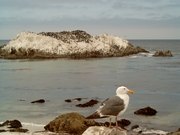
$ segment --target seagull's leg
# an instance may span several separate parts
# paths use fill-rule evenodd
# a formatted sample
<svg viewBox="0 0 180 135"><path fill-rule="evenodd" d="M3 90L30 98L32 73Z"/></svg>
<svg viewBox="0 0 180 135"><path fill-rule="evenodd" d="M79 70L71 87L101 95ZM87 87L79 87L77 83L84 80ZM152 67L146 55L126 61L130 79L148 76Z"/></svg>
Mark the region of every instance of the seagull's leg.
<svg viewBox="0 0 180 135"><path fill-rule="evenodd" d="M110 123L109 128L113 127L111 125L111 117L109 117Z"/></svg>
<svg viewBox="0 0 180 135"><path fill-rule="evenodd" d="M115 116L116 126L118 128L117 116L116 118Z"/></svg>
<svg viewBox="0 0 180 135"><path fill-rule="evenodd" d="M117 117L115 117L116 123L116 128L120 130L125 130L120 127L121 126L118 127Z"/></svg>

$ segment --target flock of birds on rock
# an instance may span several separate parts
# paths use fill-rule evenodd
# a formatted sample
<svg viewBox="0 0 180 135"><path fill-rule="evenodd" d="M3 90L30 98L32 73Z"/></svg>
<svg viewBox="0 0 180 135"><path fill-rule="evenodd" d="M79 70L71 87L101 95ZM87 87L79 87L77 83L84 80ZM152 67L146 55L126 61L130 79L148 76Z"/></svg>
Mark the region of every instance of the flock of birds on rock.
<svg viewBox="0 0 180 135"><path fill-rule="evenodd" d="M84 31L80 30L74 30L76 31L71 31L70 33L70 31L54 32L44 32L38 33L39 35L48 36L52 37L58 40L60 40L66 43L70 43L71 41L80 42L84 42L88 43L92 42L91 37L92 39L92 36Z"/></svg>

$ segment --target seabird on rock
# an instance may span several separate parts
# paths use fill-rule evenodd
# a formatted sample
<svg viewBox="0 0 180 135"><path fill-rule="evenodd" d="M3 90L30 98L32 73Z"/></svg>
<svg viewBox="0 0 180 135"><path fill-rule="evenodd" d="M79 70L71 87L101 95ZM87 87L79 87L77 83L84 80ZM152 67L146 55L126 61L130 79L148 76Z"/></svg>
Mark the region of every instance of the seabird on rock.
<svg viewBox="0 0 180 135"><path fill-rule="evenodd" d="M89 116L85 118L90 119L104 118L109 117L110 119L110 126L108 127L111 127L111 120L114 116L116 121L116 126L118 129L117 116L121 116L126 110L128 106L129 102L129 95L128 97L127 93L133 94L135 93L131 90L130 90L123 86L122 86L118 88L117 87L116 94L116 95L107 99L103 102L102 103L100 107L92 114ZM122 131L122 128L118 128L121 129Z"/></svg>

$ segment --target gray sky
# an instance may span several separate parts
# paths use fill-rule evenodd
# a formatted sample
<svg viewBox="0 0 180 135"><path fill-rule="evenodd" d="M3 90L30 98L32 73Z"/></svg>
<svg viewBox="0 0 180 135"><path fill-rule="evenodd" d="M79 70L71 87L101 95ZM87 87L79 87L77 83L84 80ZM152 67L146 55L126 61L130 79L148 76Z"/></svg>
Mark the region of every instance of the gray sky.
<svg viewBox="0 0 180 135"><path fill-rule="evenodd" d="M111 34L122 37L126 39L180 39L180 0L0 0L0 39L11 39L15 37L19 33L22 31L30 31L34 32L51 31L53 32L66 30L67 31L77 30L78 29L83 30L92 35L97 35L105 33Z"/></svg>

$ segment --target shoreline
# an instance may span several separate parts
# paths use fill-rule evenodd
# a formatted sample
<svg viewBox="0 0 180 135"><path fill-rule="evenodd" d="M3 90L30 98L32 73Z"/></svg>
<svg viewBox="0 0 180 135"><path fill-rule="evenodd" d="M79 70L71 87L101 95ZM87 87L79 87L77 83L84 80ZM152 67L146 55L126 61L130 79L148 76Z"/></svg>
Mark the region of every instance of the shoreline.
<svg viewBox="0 0 180 135"><path fill-rule="evenodd" d="M177 128L177 131L172 132L168 131L164 131L159 129L148 128L148 129L145 127L141 127L136 129L130 130L128 130L127 133L133 135L138 135L136 134L141 135L146 134L150 135L152 134L157 135L161 134L159 135L170 135L177 132L180 133L180 130L179 132ZM59 135L59 133L52 132L43 130L29 130L29 131L25 133L19 132L0 132L0 135ZM68 135L70 135L69 133Z"/></svg>
<svg viewBox="0 0 180 135"><path fill-rule="evenodd" d="M127 134L135 135L139 134L138 135L148 134L148 135L152 134L157 135L170 135L174 133L180 133L180 128L175 131L161 130L161 129L157 127L157 128L148 127L144 126L141 126L141 124L137 125L134 125L130 124L129 126L125 127L127 132ZM22 122L22 128L24 129L28 129L28 132L22 133L24 132L0 132L0 135L60 135L57 133L49 131L45 131L44 126L46 125L38 124L30 123L26 123ZM3 127L0 127L0 131L2 128ZM3 123L1 122L0 122L1 125ZM68 134L66 135L70 135L72 134Z"/></svg>

